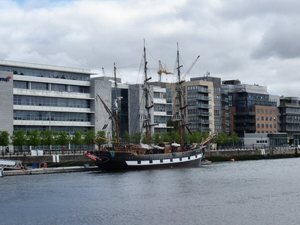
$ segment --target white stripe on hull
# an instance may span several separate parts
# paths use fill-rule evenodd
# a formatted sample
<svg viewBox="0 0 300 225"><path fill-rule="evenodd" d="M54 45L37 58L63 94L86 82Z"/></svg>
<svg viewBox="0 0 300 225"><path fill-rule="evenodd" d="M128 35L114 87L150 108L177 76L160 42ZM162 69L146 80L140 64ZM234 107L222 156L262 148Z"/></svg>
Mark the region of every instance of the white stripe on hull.
<svg viewBox="0 0 300 225"><path fill-rule="evenodd" d="M194 154L194 156L190 156L190 160L188 157L182 157L180 161L180 158L172 158L172 162L171 159L163 159L162 161L160 160L152 160L152 164L150 161L150 160L130 161L126 161L126 164L129 166L141 166L148 165L146 166L153 165L157 165L170 164L184 162L192 161L197 160L202 158L202 152L201 154L197 154L197 158Z"/></svg>

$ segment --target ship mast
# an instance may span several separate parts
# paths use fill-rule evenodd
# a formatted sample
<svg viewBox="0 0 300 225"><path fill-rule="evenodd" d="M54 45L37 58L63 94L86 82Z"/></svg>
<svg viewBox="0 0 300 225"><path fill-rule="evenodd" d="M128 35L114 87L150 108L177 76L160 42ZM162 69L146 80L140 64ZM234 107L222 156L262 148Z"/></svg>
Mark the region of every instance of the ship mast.
<svg viewBox="0 0 300 225"><path fill-rule="evenodd" d="M153 106L153 105L150 101L150 87L148 82L151 78L150 76L148 79L147 69L148 71L147 65L148 61L147 63L146 53L145 40L144 41L143 57L144 63L144 88L143 86L145 100L145 104L146 114L143 122L143 126L145 129L145 143L148 143L148 145L151 141L151 115L150 110Z"/></svg>
<svg viewBox="0 0 300 225"><path fill-rule="evenodd" d="M114 91L113 108L113 113L114 121L113 119L114 125L114 130L116 141L115 140L117 147L119 144L119 114L118 116L119 109L118 101L119 101L117 94L118 95L117 85L116 70L116 65L114 62Z"/></svg>
<svg viewBox="0 0 300 225"><path fill-rule="evenodd" d="M179 105L179 122L178 120L180 139L180 143L181 147L183 147L185 143L185 125L186 127L185 120L185 108L188 106L184 105L183 94L183 89L182 85L184 81L181 81L181 71L180 69L182 66L179 61L179 51L178 42L177 44L177 72L178 82L176 86L177 97Z"/></svg>

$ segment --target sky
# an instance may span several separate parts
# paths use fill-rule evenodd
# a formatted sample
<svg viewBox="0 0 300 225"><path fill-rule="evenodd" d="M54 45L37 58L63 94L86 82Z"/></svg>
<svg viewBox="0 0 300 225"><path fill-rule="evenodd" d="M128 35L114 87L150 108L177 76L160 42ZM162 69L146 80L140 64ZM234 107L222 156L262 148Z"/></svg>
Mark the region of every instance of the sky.
<svg viewBox="0 0 300 225"><path fill-rule="evenodd" d="M180 60L183 67L182 73L187 80L191 77L202 76L209 72L211 76L221 77L223 80L238 79L243 83L265 85L271 94L290 96L300 96L300 31L299 27L300 21L300 1L294 0L208 0L102 0L94 1L84 0L80 1L62 0L0 0L0 60L8 60L89 69L102 75L111 76L114 62L117 66L117 75L125 82L132 83L141 82L143 74L141 68L144 40L146 44L149 73L153 81L157 79L158 59L171 72L175 71L177 42L180 50ZM169 75L161 79L168 82L176 80L174 75ZM199 60L194 64L197 55L201 55Z"/></svg>

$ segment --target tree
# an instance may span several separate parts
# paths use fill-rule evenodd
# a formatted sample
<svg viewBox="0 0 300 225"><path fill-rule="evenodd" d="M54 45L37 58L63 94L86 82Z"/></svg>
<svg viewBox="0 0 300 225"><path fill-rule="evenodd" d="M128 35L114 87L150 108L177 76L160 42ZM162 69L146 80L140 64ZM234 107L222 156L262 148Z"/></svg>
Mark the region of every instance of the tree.
<svg viewBox="0 0 300 225"><path fill-rule="evenodd" d="M88 130L85 134L83 139L83 143L89 146L92 146L94 144L95 138L95 134L93 130Z"/></svg>
<svg viewBox="0 0 300 225"><path fill-rule="evenodd" d="M39 131L35 130L34 131L30 131L27 135L27 145L32 146L37 146L41 144L41 139Z"/></svg>
<svg viewBox="0 0 300 225"><path fill-rule="evenodd" d="M130 140L133 141L131 142L136 144L140 143L141 139L141 133L135 133L131 135Z"/></svg>
<svg viewBox="0 0 300 225"><path fill-rule="evenodd" d="M16 130L18 131L14 131L12 137L11 136L12 142L12 144L15 146L19 147L22 152L23 148L23 147L26 143L27 138L26 137L26 132L25 134L24 130Z"/></svg>
<svg viewBox="0 0 300 225"><path fill-rule="evenodd" d="M215 140L215 141L219 146L223 146L227 144L228 142L228 135L226 133L222 132L220 133L219 133Z"/></svg>
<svg viewBox="0 0 300 225"><path fill-rule="evenodd" d="M83 139L83 135L81 131L76 131L74 135L71 139L71 143L75 145L75 148L83 144L84 140Z"/></svg>
<svg viewBox="0 0 300 225"><path fill-rule="evenodd" d="M160 143L162 138L161 137L161 133L154 133L153 138L154 143L159 144Z"/></svg>
<svg viewBox="0 0 300 225"><path fill-rule="evenodd" d="M44 145L50 146L49 147L50 150L51 146L52 145L53 145L55 140L54 139L54 134L50 129L46 129L48 130L45 130L40 133L41 139L41 144Z"/></svg>
<svg viewBox="0 0 300 225"><path fill-rule="evenodd" d="M127 131L125 132L123 137L126 143L128 144L132 141L131 140L129 133Z"/></svg>
<svg viewBox="0 0 300 225"><path fill-rule="evenodd" d="M60 132L56 135L55 140L56 144L61 145L63 151L65 145L68 145L70 140L70 138L68 134L64 131L62 132Z"/></svg>
<svg viewBox="0 0 300 225"><path fill-rule="evenodd" d="M231 142L233 146L239 143L240 141L240 139L236 133L234 133L230 136Z"/></svg>
<svg viewBox="0 0 300 225"><path fill-rule="evenodd" d="M7 131L3 131L1 132L0 133L0 146L8 146L9 144L9 133Z"/></svg>
<svg viewBox="0 0 300 225"><path fill-rule="evenodd" d="M98 146L99 151L101 149L101 145L105 144L107 143L106 132L104 131L98 131L95 137L95 142Z"/></svg>

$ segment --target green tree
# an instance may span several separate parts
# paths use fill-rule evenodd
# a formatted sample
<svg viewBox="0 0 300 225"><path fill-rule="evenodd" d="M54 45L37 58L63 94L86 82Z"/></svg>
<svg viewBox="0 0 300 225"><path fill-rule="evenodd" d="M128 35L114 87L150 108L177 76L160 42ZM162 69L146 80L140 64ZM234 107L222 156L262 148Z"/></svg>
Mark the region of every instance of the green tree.
<svg viewBox="0 0 300 225"><path fill-rule="evenodd" d="M9 144L9 133L7 131L3 131L1 132L0 133L0 146L8 146Z"/></svg>
<svg viewBox="0 0 300 225"><path fill-rule="evenodd" d="M139 144L141 140L141 133L135 133L131 135L130 139L132 143Z"/></svg>
<svg viewBox="0 0 300 225"><path fill-rule="evenodd" d="M231 142L233 146L239 143L240 141L240 139L236 133L232 133L234 134L230 135L230 142Z"/></svg>
<svg viewBox="0 0 300 225"><path fill-rule="evenodd" d="M55 144L54 136L54 132L53 134L52 130L48 129L47 130L41 131L40 135L41 137L41 143L42 145L46 145L50 147L48 148L51 149L51 145Z"/></svg>
<svg viewBox="0 0 300 225"><path fill-rule="evenodd" d="M99 151L100 150L102 145L107 143L106 132L104 131L98 131L95 137L95 142L98 146Z"/></svg>
<svg viewBox="0 0 300 225"><path fill-rule="evenodd" d="M94 144L95 138L95 134L93 130L89 130L84 134L83 143L89 146L89 148Z"/></svg>
<svg viewBox="0 0 300 225"><path fill-rule="evenodd" d="M24 131L25 130L16 130L18 131L14 131L12 137L11 136L12 142L13 145L18 147L21 151L23 150L23 146L26 145L26 139L27 141L26 134Z"/></svg>
<svg viewBox="0 0 300 225"><path fill-rule="evenodd" d="M170 143L171 141L171 132L165 132L161 134L161 138L162 142L166 142Z"/></svg>
<svg viewBox="0 0 300 225"><path fill-rule="evenodd" d="M62 132L58 132L60 133L56 134L55 139L56 144L60 145L63 151L65 148L65 146L69 144L70 138L68 134L66 134L68 133L64 131Z"/></svg>
<svg viewBox="0 0 300 225"><path fill-rule="evenodd" d="M125 132L123 137L125 142L128 144L131 142L130 136L128 132L127 131Z"/></svg>
<svg viewBox="0 0 300 225"><path fill-rule="evenodd" d="M41 139L39 131L35 130L34 131L30 131L27 135L27 145L32 146L37 146L41 144Z"/></svg>
<svg viewBox="0 0 300 225"><path fill-rule="evenodd" d="M155 133L154 132L153 139L153 140L155 144L159 144L162 140L162 136L160 135L163 133L157 133L159 132Z"/></svg>
<svg viewBox="0 0 300 225"><path fill-rule="evenodd" d="M84 143L83 135L81 131L76 131L74 135L71 139L71 143L75 145L75 149L77 148L78 150L78 147Z"/></svg>

